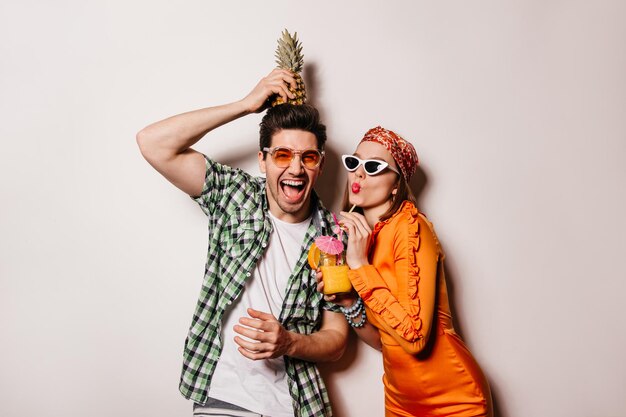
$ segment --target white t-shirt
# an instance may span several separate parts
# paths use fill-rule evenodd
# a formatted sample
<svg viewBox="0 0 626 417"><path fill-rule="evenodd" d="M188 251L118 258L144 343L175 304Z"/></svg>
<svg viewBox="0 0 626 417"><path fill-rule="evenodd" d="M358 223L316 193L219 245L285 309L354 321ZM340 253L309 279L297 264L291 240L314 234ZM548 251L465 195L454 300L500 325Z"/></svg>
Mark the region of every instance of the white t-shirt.
<svg viewBox="0 0 626 417"><path fill-rule="evenodd" d="M281 311L288 280L301 254L303 241L310 223L310 218L300 223L287 223L276 218L270 214L273 228L266 251L257 264L250 279L246 283L240 297L226 310L222 322L222 333L223 349L211 381L209 396L244 408L257 413L274 417L293 416L293 409L283 357L265 360L250 360L239 353L237 344L233 340L235 336L244 337L233 331L233 326L239 323L240 317L248 317L247 307L274 315L278 319Z"/></svg>

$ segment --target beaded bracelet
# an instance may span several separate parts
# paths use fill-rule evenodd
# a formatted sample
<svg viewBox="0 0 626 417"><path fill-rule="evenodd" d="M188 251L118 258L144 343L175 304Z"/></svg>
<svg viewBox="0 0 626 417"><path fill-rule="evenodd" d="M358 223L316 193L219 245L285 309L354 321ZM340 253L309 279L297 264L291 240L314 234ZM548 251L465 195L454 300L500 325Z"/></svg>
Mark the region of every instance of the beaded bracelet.
<svg viewBox="0 0 626 417"><path fill-rule="evenodd" d="M349 308L340 307L340 309L346 318L351 327L355 328L359 328L364 326L366 322L366 315L363 303L361 298L359 297L354 305ZM361 320L357 323L352 320L361 315Z"/></svg>
<svg viewBox="0 0 626 417"><path fill-rule="evenodd" d="M347 314L351 314L356 311L360 311L363 305L362 299L359 297L355 303L355 304L348 308L342 307L341 305L340 309L342 313Z"/></svg>
<svg viewBox="0 0 626 417"><path fill-rule="evenodd" d="M357 323L354 322L352 318L350 318L346 317L348 322L352 328L359 328L364 326L366 322L366 318L367 320L365 309L362 309L361 312L361 320Z"/></svg>

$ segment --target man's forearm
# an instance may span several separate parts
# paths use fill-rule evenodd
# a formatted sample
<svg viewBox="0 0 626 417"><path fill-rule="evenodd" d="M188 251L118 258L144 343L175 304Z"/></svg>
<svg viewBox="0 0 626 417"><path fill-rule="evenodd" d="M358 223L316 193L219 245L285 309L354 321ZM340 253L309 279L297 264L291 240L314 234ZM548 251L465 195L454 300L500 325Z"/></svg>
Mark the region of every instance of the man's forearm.
<svg viewBox="0 0 626 417"><path fill-rule="evenodd" d="M286 354L293 357L313 362L334 361L339 359L344 353L347 343L349 328L343 314L329 311L324 311L322 325L319 331L308 335L301 334L290 332L291 342Z"/></svg>
<svg viewBox="0 0 626 417"><path fill-rule="evenodd" d="M341 358L346 348L346 335L341 332L334 329L322 330L309 335L305 335L292 332L291 335L293 342L286 355L311 362L320 362L335 361Z"/></svg>
<svg viewBox="0 0 626 417"><path fill-rule="evenodd" d="M210 131L218 127L250 113L242 101L232 103L219 106L201 109L174 116L152 124L141 130L137 135L137 140L143 155L148 159L168 159L182 153L188 149Z"/></svg>

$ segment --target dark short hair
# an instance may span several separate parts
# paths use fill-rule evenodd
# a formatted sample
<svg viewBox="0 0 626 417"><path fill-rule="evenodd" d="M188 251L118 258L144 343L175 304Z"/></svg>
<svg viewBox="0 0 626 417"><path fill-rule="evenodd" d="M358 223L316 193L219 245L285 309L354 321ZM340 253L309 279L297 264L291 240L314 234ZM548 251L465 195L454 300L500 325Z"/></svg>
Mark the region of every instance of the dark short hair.
<svg viewBox="0 0 626 417"><path fill-rule="evenodd" d="M313 133L317 140L317 147L319 151L323 150L326 140L326 126L320 122L319 112L315 107L306 104L302 105L281 104L268 109L260 124L260 141L259 145L262 152L264 147L270 147L273 135L284 129L288 129L301 130Z"/></svg>

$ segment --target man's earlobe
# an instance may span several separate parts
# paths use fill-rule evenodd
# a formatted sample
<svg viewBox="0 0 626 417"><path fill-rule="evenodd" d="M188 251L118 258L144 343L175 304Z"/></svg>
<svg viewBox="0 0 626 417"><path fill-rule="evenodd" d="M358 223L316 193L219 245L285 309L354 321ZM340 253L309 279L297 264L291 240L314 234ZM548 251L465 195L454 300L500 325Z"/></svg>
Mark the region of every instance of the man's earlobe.
<svg viewBox="0 0 626 417"><path fill-rule="evenodd" d="M260 168L261 173L265 174L266 172L266 162L264 158L263 157L263 152L259 151L258 154L259 170Z"/></svg>

